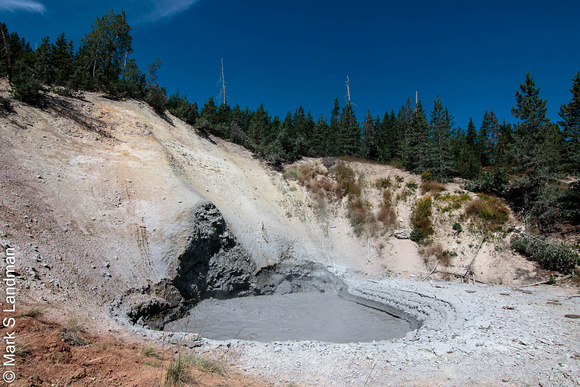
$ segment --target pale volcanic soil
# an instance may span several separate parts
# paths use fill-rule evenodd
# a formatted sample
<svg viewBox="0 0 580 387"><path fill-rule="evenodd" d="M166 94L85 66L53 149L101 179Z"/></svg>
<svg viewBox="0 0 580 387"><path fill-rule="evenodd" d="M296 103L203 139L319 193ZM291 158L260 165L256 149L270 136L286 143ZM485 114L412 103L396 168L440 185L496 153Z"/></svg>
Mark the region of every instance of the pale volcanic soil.
<svg viewBox="0 0 580 387"><path fill-rule="evenodd" d="M389 305L416 317L423 325L401 338L367 343L334 343L307 341L206 340L192 351L216 357L255 382L277 385L413 385L418 386L511 385L580 386L580 319L570 318L580 314L580 294L574 281L563 281L555 286L544 285L526 286L547 280L549 274L509 249L510 229L519 224L512 215L504 233L487 238L479 249L483 235L466 227L461 234L454 233L450 226L460 219L463 209L435 214L436 233L434 238L443 248L458 253L449 265L431 273L435 259L423 257L414 241L394 238L392 229L374 234L355 235L348 219L345 200L321 206L305 187L253 158L247 150L217 138L199 135L194 129L170 115L162 119L143 103L132 101L113 101L95 93L85 93L83 99L50 96L59 103L39 109L12 100L13 112L0 116L0 238L3 267L7 245L15 248L17 259L19 309L43 307L44 318L64 325L69 318L79 318L95 337L113 336L144 345L178 344L183 334L151 331L112 317L110 305L130 289L136 289L175 275L178 258L195 224L191 209L204 200L212 201L223 216L230 231L258 269L286 260L318 262L345 282L352 294ZM360 178L366 200L376 203L381 194L373 185L376 179L399 176L406 183L420 183L420 178L389 166L347 161ZM415 191L396 203L396 228L409 229L412 204L422 193ZM78 385L98 385L99 375L80 372L72 379L58 381ZM111 378L108 385L143 385L136 374L128 383ZM462 190L459 182L447 186L449 193ZM321 160L306 159L300 162L324 167ZM469 282L459 279L470 268ZM77 367L89 368L88 358ZM2 95L9 96L4 82ZM404 192L404 184L393 193Z"/></svg>

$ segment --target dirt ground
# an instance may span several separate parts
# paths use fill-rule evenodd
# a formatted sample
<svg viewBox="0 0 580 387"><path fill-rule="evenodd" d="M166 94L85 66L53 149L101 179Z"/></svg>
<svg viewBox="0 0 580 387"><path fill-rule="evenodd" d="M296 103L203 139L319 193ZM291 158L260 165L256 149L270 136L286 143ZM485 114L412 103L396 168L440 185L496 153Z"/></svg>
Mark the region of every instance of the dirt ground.
<svg viewBox="0 0 580 387"><path fill-rule="evenodd" d="M15 381L9 385L18 386L134 386L152 387L165 385L169 368L180 356L184 359L196 350L178 346L139 342L125 333L112 330L105 334L94 331L79 321L70 321L64 325L47 319L41 314L33 317L24 315L18 317L14 328L16 332ZM216 365L225 376L205 371L190 365L183 373L181 379L189 385L210 386L265 386L272 385L255 378L244 377L227 365L223 359L217 358L211 359L211 354L206 353L199 356L210 360L211 365ZM33 308L23 313L33 314L39 308ZM10 314L2 313L0 319L9 318ZM5 366L2 371L13 369Z"/></svg>

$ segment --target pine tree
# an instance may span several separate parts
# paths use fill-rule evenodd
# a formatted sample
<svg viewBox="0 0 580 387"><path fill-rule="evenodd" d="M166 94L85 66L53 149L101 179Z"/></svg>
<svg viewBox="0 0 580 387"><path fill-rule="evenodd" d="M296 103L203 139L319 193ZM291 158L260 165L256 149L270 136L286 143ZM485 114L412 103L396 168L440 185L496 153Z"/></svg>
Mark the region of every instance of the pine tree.
<svg viewBox="0 0 580 387"><path fill-rule="evenodd" d="M73 42L66 39L64 32L57 36L57 38L51 49L51 58L55 71L55 77L54 84L62 86L68 85L73 69L74 64L73 59L74 55L73 46Z"/></svg>
<svg viewBox="0 0 580 387"><path fill-rule="evenodd" d="M472 179L478 175L481 168L481 157L479 152L478 154L478 141L476 128L471 117L470 117L467 130L464 137L463 146L458 155L458 170L461 177Z"/></svg>
<svg viewBox="0 0 580 387"><path fill-rule="evenodd" d="M321 114L315 125L314 130L315 135L314 135L312 147L316 157L325 157L329 156L328 147L329 130L330 128L325 117Z"/></svg>
<svg viewBox="0 0 580 387"><path fill-rule="evenodd" d="M520 85L521 91L516 91L516 104L512 109L512 114L520 120L515 129L518 157L521 171L530 171L537 174L546 175L553 166L553 161L556 157L557 152L550 140L549 130L548 125L549 121L547 117L546 100L539 98L539 88L536 88L533 79L529 73L527 73L525 83Z"/></svg>
<svg viewBox="0 0 580 387"><path fill-rule="evenodd" d="M496 151L498 144L499 138L501 134L501 130L499 122L496 115L493 110L490 110L489 117L489 124L490 128L489 135L490 146L489 155L489 159L492 164L495 164L497 160L497 156Z"/></svg>
<svg viewBox="0 0 580 387"><path fill-rule="evenodd" d="M433 174L440 179L447 179L451 178L454 172L453 161L453 154L451 141L452 121L453 119L447 108L444 108L440 99L437 95L431 115L430 128L431 126L431 138L433 142L434 157L433 164Z"/></svg>
<svg viewBox="0 0 580 387"><path fill-rule="evenodd" d="M570 91L572 95L571 101L567 104L561 106L559 114L562 120L558 122L562 129L564 141L563 146L563 153L564 165L567 170L577 175L580 174L580 72L578 72L573 80L573 85Z"/></svg>
<svg viewBox="0 0 580 387"><path fill-rule="evenodd" d="M205 126L212 125L217 122L217 108L214 101L213 97L210 96L202 108L200 112L200 125Z"/></svg>
<svg viewBox="0 0 580 387"><path fill-rule="evenodd" d="M516 153L514 149L515 145L514 133L511 123L506 123L504 119L502 126L500 124L500 134L498 139L495 153L496 157L496 165L506 168L511 168L516 161L515 157L515 153Z"/></svg>
<svg viewBox="0 0 580 387"><path fill-rule="evenodd" d="M413 154L412 143L414 139L414 134L412 130L413 110L410 97L408 97L405 105L402 106L398 114L399 131L401 140L400 142L401 146L400 147L401 151L400 155L402 164L408 168L411 164L411 160L414 156Z"/></svg>
<svg viewBox="0 0 580 387"><path fill-rule="evenodd" d="M332 156L336 156L340 155L341 151L340 144L340 106L338 98L335 98L333 109L330 116L329 135L327 139L328 155Z"/></svg>
<svg viewBox="0 0 580 387"><path fill-rule="evenodd" d="M421 101L418 101L416 108L412 113L411 125L407 134L407 155L405 167L415 173L420 173L432 170L434 158L432 145L430 137L430 130L425 113L422 106Z"/></svg>
<svg viewBox="0 0 580 387"><path fill-rule="evenodd" d="M361 145L361 137L360 128L358 123L351 103L347 102L341 113L339 128L340 149L342 154L348 156L356 156L360 155Z"/></svg>
<svg viewBox="0 0 580 387"><path fill-rule="evenodd" d="M378 156L378 149L377 142L378 138L377 131L378 133L376 122L372 115L370 111L367 111L362 126L362 140L361 155L366 158L372 160L377 160Z"/></svg>
<svg viewBox="0 0 580 387"><path fill-rule="evenodd" d="M92 87L106 91L113 91L113 90L121 75L128 59L128 55L132 53L132 38L130 34L131 29L127 22L124 11L120 14L116 14L111 10L101 17L97 17L92 27L91 32L81 39L81 45L79 49L78 58L79 69L82 73L83 79L82 81L86 88Z"/></svg>
<svg viewBox="0 0 580 387"><path fill-rule="evenodd" d="M479 130L477 142L477 151L482 167L485 167L490 165L492 157L491 152L492 147L490 138L492 129L491 118L490 114L486 110Z"/></svg>

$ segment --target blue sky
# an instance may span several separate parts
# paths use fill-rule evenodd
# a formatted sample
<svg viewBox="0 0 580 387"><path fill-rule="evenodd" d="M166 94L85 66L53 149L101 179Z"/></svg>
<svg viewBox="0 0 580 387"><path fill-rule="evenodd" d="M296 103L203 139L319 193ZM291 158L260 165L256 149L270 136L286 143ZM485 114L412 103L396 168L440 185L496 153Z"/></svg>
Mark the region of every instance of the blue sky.
<svg viewBox="0 0 580 387"><path fill-rule="evenodd" d="M270 114L282 117L302 105L317 118L323 113L328 119L336 96L343 105L346 100L345 78L350 77L352 103L356 105L357 118L360 122L368 109L375 117L393 109L397 110L417 91L426 109L430 111L437 94L455 117L456 126L466 127L470 116L479 127L486 110L494 109L500 121L516 122L509 111L515 102L515 93L529 71L541 90L540 95L548 101L548 115L555 122L561 104L569 102L572 79L580 69L580 2L565 0L556 2L536 1L378 1L186 0L104 0L96 1L0 0L0 20L6 22L10 31L16 31L34 46L47 34L54 40L61 31L78 46L81 37L88 33L95 18L112 9L118 12L124 9L132 29L134 56L143 72L158 56L163 61L158 80L172 93L177 89L201 106L209 96L217 97L219 93L220 59L224 62L229 104L256 109L262 102Z"/></svg>

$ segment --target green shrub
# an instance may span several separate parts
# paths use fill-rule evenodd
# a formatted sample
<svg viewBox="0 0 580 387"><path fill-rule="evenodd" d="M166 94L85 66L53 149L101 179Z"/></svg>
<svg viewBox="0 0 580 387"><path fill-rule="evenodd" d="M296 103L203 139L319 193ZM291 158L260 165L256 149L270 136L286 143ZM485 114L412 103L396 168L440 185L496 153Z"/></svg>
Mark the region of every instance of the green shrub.
<svg viewBox="0 0 580 387"><path fill-rule="evenodd" d="M493 194L501 196L506 192L509 182L506 176L505 170L501 168L498 168L492 171L483 171L478 178L468 182L465 186L465 189L474 192L479 192L489 194Z"/></svg>
<svg viewBox="0 0 580 387"><path fill-rule="evenodd" d="M469 203L464 213L477 223L484 227L484 231L494 231L496 230L509 219L509 210L499 198L485 195L480 195L479 198Z"/></svg>
<svg viewBox="0 0 580 387"><path fill-rule="evenodd" d="M517 234L512 239L511 247L525 256L537 262L546 269L551 270L555 270L563 272L569 272L573 270L575 266L580 264L580 255L573 247L560 243L552 242L548 240L522 234Z"/></svg>
<svg viewBox="0 0 580 387"><path fill-rule="evenodd" d="M457 231L459 233L463 231L462 225L461 224L456 222L457 223L454 223L452 227L454 231Z"/></svg>
<svg viewBox="0 0 580 387"><path fill-rule="evenodd" d="M416 191L418 187L418 184L414 182L410 182L406 184L406 186L409 190Z"/></svg>
<svg viewBox="0 0 580 387"><path fill-rule="evenodd" d="M414 227L422 233L423 237L427 237L433 234L434 232L433 226L431 218L432 214L432 199L429 195L428 197L418 199L413 210L411 218L411 223Z"/></svg>
<svg viewBox="0 0 580 387"><path fill-rule="evenodd" d="M379 189L389 188L392 184L390 177L386 177L388 178L382 178L378 179L375 183L375 186Z"/></svg>
<svg viewBox="0 0 580 387"><path fill-rule="evenodd" d="M424 241L425 237L424 233L420 230L416 228L414 229L413 229L410 235L410 239L418 244L420 244Z"/></svg>
<svg viewBox="0 0 580 387"><path fill-rule="evenodd" d="M444 213L452 211L461 208L463 204L469 202L471 199L469 195L465 193L460 195L453 195L449 193L442 194L444 195L439 194L435 196L435 200L446 204L438 208Z"/></svg>
<svg viewBox="0 0 580 387"><path fill-rule="evenodd" d="M35 105L37 105L41 103L43 96L41 92L43 88L39 81L35 77L31 71L24 69L15 74L12 80L12 93L15 98L21 101Z"/></svg>

